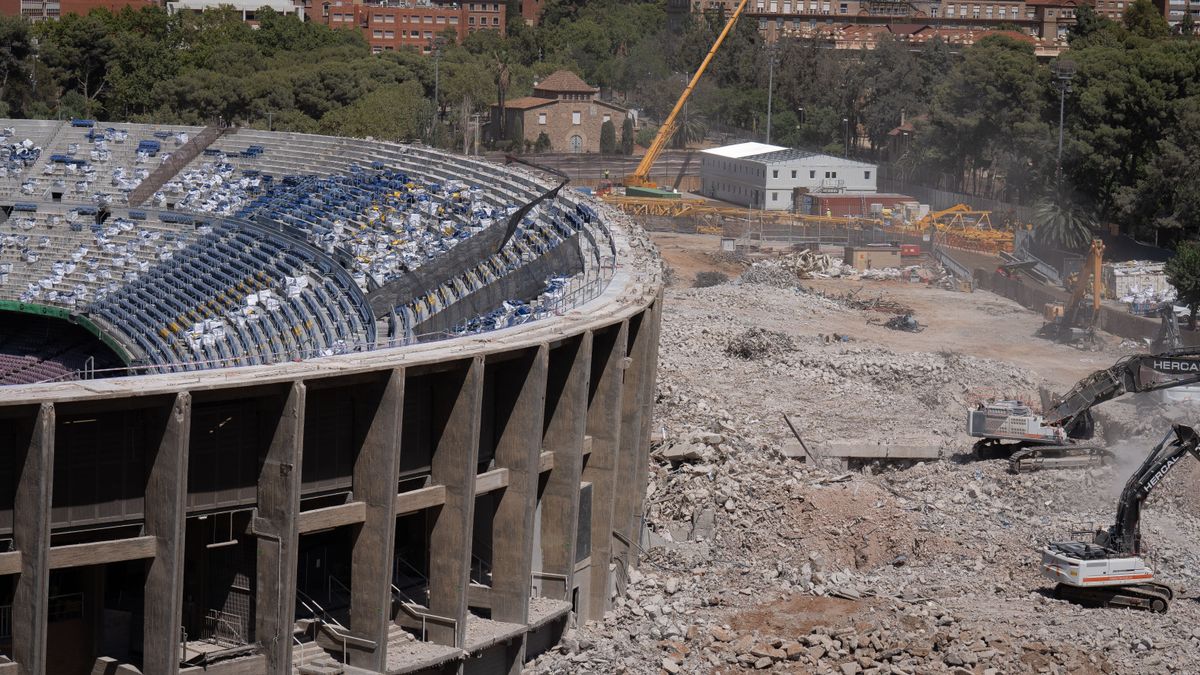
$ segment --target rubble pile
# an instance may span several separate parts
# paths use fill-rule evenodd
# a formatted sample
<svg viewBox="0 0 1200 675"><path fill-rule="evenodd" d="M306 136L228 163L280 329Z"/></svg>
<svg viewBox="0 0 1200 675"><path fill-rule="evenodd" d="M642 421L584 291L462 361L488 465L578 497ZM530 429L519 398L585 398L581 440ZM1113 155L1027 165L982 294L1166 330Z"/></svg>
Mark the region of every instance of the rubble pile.
<svg viewBox="0 0 1200 675"><path fill-rule="evenodd" d="M792 338L786 334L756 327L747 330L733 337L726 345L725 354L743 359L757 359L772 356L777 356L794 349Z"/></svg>
<svg viewBox="0 0 1200 675"><path fill-rule="evenodd" d="M1006 461L939 461L879 472L833 472L781 453L791 434L781 416L788 412L805 439L883 439L898 434L924 434L929 442L967 450L961 426L971 393L992 385L1035 390L1034 376L1012 365L948 352L893 352L867 340L826 343L831 320L855 312L864 323L871 314L804 292L779 292L768 298L751 286L729 286L671 291L666 298L644 536L639 567L628 569L604 619L570 631L558 647L527 664L530 673L721 673L763 670L844 675L898 673L1187 673L1200 658L1200 605L1177 595L1200 592L1200 508L1192 489L1200 470L1173 472L1147 502L1142 534L1154 551L1154 569L1179 589L1168 614L1080 607L1056 599L1042 576L1036 550L1050 540L1063 541L1083 522L1093 528L1110 524L1124 479L1154 441L1130 443L1111 467L1011 475ZM786 336L793 345L750 360L725 352L731 341L748 334Z"/></svg>

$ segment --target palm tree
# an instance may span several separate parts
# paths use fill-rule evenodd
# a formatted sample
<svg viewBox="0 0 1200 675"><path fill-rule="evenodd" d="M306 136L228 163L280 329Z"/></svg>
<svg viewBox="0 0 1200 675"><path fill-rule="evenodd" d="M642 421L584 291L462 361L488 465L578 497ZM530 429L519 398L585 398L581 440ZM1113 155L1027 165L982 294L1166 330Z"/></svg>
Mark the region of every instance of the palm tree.
<svg viewBox="0 0 1200 675"><path fill-rule="evenodd" d="M672 139L672 146L678 148L684 148L702 141L707 133L707 126L703 119L696 115L691 115L685 117L676 127Z"/></svg>
<svg viewBox="0 0 1200 675"><path fill-rule="evenodd" d="M1078 250L1084 248L1093 238L1092 229L1096 223L1094 215L1065 194L1060 193L1056 196L1049 196L1040 200L1035 204L1033 214L1035 236L1040 243L1067 250Z"/></svg>

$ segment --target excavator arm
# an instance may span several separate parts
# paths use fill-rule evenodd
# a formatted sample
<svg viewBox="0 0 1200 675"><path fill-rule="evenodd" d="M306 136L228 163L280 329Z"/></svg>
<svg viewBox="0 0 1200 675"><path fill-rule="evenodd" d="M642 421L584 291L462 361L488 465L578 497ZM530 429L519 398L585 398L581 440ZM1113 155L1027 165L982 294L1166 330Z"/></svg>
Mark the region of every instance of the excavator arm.
<svg viewBox="0 0 1200 675"><path fill-rule="evenodd" d="M1141 393L1171 388L1200 382L1200 348L1181 348L1154 355L1147 354L1124 357L1111 367L1094 372L1079 382L1065 395L1057 399L1044 414L1045 424L1064 427L1072 438L1085 438L1084 432L1090 432L1090 409L1094 406L1127 393Z"/></svg>
<svg viewBox="0 0 1200 675"><path fill-rule="evenodd" d="M1115 523L1107 530L1097 531L1094 543L1123 555L1142 555L1139 524L1142 505L1149 495L1176 463L1189 453L1200 460L1200 437L1192 427L1177 424L1149 454L1137 471L1127 480L1119 501Z"/></svg>

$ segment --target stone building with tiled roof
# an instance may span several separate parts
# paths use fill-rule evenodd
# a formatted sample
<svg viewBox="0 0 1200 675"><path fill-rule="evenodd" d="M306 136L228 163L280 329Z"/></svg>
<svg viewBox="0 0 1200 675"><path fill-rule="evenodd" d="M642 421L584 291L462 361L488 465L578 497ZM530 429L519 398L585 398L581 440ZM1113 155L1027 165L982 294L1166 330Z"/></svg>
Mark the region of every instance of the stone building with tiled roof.
<svg viewBox="0 0 1200 675"><path fill-rule="evenodd" d="M629 113L626 109L598 99L599 89L588 84L576 74L566 70L559 70L534 85L533 95L505 101L502 109L498 104L492 107L490 131L492 139L509 139L519 124L523 134L523 139L532 145L543 131L550 140L551 151L558 152L589 153L599 152L601 128L605 121L613 121L619 141L622 124Z"/></svg>

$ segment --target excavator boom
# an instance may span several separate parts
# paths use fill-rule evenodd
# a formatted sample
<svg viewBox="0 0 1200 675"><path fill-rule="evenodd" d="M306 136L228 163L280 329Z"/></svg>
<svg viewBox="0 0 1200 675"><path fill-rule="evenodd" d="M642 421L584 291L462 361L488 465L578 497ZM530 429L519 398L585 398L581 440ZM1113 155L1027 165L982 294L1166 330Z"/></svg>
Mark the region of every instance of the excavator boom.
<svg viewBox="0 0 1200 675"><path fill-rule="evenodd" d="M741 0L697 70L693 75L668 116L659 129L647 151L639 163L634 173L627 175L624 179L624 185L628 187L643 187L651 185L649 174L655 162L676 130L676 120L699 80L744 9L749 0Z"/></svg>

